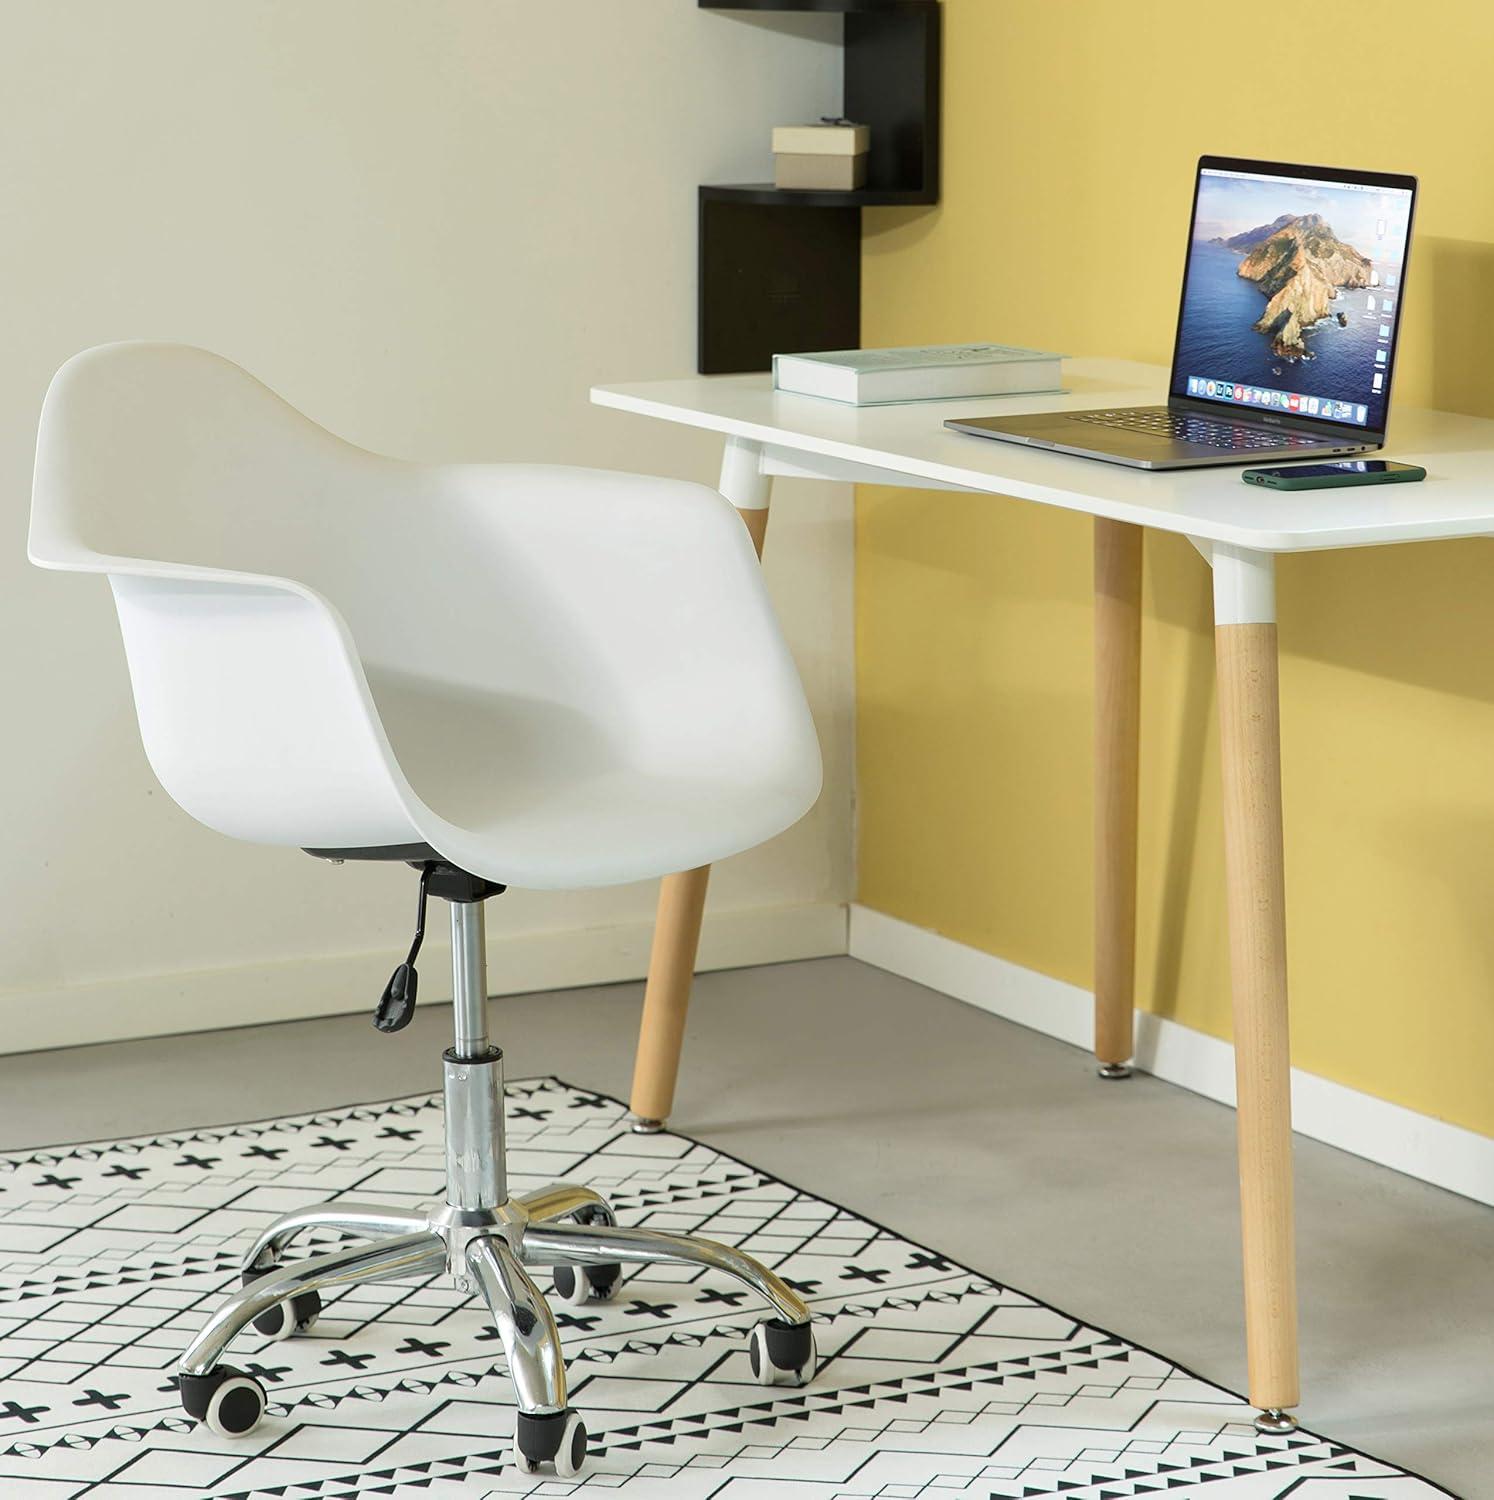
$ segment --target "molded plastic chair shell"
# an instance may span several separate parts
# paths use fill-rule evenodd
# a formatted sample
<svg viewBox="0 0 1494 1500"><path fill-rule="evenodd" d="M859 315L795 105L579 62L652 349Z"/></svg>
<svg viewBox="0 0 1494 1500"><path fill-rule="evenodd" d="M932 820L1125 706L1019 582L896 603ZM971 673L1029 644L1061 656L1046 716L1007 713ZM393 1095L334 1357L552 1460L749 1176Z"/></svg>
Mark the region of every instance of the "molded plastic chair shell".
<svg viewBox="0 0 1494 1500"><path fill-rule="evenodd" d="M41 567L107 574L114 591L146 754L163 787L194 818L234 838L300 847L355 848L423 842L469 872L518 887L561 888L620 883L710 863L774 836L806 813L819 793L821 766L812 721L742 521L719 493L697 484L580 468L515 464L423 465L371 454L328 434L230 361L188 346L135 343L103 346L72 358L51 382L39 432L28 555Z"/></svg>

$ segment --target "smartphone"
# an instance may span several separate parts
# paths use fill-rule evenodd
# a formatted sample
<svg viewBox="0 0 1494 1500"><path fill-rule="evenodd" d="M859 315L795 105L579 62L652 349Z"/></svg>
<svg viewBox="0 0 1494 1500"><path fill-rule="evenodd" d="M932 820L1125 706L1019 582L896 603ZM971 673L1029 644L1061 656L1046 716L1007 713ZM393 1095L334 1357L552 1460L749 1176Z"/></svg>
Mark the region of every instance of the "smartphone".
<svg viewBox="0 0 1494 1500"><path fill-rule="evenodd" d="M1382 459L1352 459L1339 461L1243 470L1242 477L1244 482L1282 489L1302 489L1354 485L1420 481L1426 477L1426 470L1420 466Z"/></svg>

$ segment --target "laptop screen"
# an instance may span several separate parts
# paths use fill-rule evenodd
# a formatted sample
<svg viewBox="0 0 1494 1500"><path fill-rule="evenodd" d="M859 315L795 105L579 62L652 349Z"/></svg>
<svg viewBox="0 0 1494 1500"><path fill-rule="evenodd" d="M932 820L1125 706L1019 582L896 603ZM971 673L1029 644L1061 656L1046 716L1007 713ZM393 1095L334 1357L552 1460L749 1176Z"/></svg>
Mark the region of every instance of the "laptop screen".
<svg viewBox="0 0 1494 1500"><path fill-rule="evenodd" d="M1206 157L1200 162L1172 375L1172 395L1271 414L1278 420L1321 422L1383 433L1401 311L1415 187L1414 178L1375 173L1362 174Z"/></svg>

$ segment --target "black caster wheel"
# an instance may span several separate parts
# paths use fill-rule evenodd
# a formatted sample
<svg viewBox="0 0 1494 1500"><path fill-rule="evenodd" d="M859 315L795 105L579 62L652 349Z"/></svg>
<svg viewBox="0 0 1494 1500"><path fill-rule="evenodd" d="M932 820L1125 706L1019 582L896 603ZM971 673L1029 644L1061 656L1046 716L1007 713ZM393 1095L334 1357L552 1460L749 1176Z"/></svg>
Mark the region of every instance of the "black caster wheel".
<svg viewBox="0 0 1494 1500"><path fill-rule="evenodd" d="M202 1376L179 1374L177 1380L182 1406L189 1415L224 1437L241 1437L253 1431L263 1417L267 1402L265 1390L256 1379L231 1366L223 1365Z"/></svg>
<svg viewBox="0 0 1494 1500"><path fill-rule="evenodd" d="M749 1357L753 1375L760 1384L771 1386L802 1386L814 1375L816 1362L816 1347L811 1324L792 1324L776 1317L759 1322L752 1330L749 1347Z"/></svg>
<svg viewBox="0 0 1494 1500"><path fill-rule="evenodd" d="M253 1327L264 1336L278 1341L309 1330L316 1322L322 1310L320 1294L314 1290L299 1294L253 1319ZM261 1270L246 1269L241 1273L242 1284L246 1286L277 1268L272 1267Z"/></svg>
<svg viewBox="0 0 1494 1500"><path fill-rule="evenodd" d="M614 1296L621 1274L621 1264L611 1263L600 1265L572 1266L555 1266L551 1275L557 1300L568 1305L578 1307L593 1301L608 1301Z"/></svg>
<svg viewBox="0 0 1494 1500"><path fill-rule="evenodd" d="M587 1453L587 1432L580 1415L568 1408L559 1412L544 1414L517 1413L515 1444L518 1467L525 1473L537 1473L543 1464L550 1463L557 1477L566 1478L575 1477L584 1465Z"/></svg>

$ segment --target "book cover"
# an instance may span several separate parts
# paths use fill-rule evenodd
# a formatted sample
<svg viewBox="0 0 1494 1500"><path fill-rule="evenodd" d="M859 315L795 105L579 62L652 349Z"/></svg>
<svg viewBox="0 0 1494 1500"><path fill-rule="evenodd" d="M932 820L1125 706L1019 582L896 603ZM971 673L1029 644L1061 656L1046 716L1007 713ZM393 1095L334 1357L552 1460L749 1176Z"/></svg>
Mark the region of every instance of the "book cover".
<svg viewBox="0 0 1494 1500"><path fill-rule="evenodd" d="M1052 352L992 343L845 350L774 356L774 389L857 404L871 404L1050 391L1060 387L1062 355Z"/></svg>

